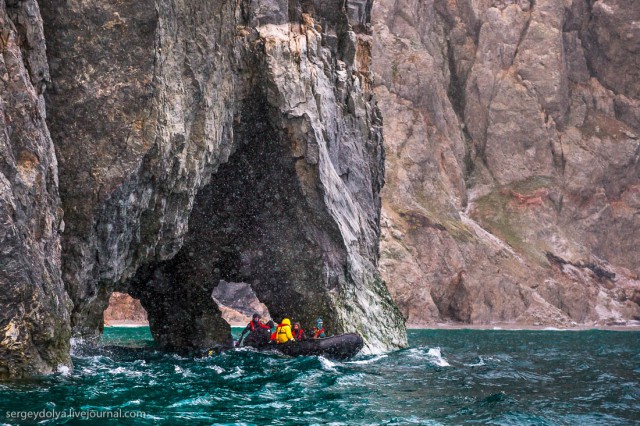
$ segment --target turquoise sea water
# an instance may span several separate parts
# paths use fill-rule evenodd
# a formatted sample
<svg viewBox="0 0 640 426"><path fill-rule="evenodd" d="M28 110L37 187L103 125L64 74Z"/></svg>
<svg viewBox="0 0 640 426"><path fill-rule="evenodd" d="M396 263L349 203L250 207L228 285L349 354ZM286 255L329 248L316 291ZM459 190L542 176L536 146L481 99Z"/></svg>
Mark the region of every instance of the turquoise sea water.
<svg viewBox="0 0 640 426"><path fill-rule="evenodd" d="M53 376L25 381L0 382L0 424L274 424L358 424L429 425L433 424L572 425L604 424L609 425L640 424L640 333L603 331L492 331L470 330L409 330L410 348L385 355L359 357L349 362L340 362L314 357L289 358L271 353L235 350L209 358L195 359L160 352L154 349L148 328L107 328L103 340L103 345L118 345L124 348L74 348L73 357L75 368ZM30 412L39 414L39 420L20 420ZM122 418L143 413L144 417ZM81 414L92 419L81 420Z"/></svg>

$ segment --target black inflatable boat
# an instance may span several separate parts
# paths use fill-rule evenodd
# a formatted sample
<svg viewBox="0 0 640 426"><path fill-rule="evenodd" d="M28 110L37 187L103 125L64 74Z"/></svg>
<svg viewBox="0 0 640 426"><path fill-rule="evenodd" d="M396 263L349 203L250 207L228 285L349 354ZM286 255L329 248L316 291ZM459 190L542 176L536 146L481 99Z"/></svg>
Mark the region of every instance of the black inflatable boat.
<svg viewBox="0 0 640 426"><path fill-rule="evenodd" d="M333 359L341 360L348 359L354 356L362 349L364 342L360 335L353 333L339 335L323 338L298 341L281 344L269 343L269 333L262 333L257 331L250 333L245 340L243 346L247 346L262 350L276 350L286 355L293 356L322 356Z"/></svg>
<svg viewBox="0 0 640 426"><path fill-rule="evenodd" d="M364 344L362 337L354 333L350 333L323 338L291 342L275 345L275 349L284 354L291 356L308 356L312 355L341 360L348 359L356 355L362 348Z"/></svg>

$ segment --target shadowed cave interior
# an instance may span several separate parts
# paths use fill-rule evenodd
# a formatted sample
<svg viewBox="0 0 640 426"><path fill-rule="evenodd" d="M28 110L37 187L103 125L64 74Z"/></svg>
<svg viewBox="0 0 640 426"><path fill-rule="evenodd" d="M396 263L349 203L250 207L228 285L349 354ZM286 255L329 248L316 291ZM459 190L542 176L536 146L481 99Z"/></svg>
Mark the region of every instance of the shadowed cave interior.
<svg viewBox="0 0 640 426"><path fill-rule="evenodd" d="M316 185L316 166L307 164L304 157L293 157L291 142L284 131L276 130L269 119L269 107L258 98L246 103L234 128L237 149L225 164L221 165L210 181L197 195L189 222L189 229L182 248L173 259L141 268L134 279L126 286L126 292L140 301L148 315L150 328L155 340L165 349L183 352L231 344L230 328L210 294L221 280L249 283L259 300L266 305L274 321L286 316L310 325L317 316L332 318L332 308L324 285L337 292L339 279L331 279L331 270L345 264L346 253L331 242L340 240L340 235L334 224L327 220L318 203L310 202L304 191L302 180Z"/></svg>

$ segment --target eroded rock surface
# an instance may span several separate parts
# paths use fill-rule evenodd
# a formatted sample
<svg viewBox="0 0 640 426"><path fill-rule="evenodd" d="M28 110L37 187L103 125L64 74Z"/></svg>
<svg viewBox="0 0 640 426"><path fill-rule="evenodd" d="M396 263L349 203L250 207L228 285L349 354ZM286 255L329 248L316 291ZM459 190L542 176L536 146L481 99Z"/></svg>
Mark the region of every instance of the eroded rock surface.
<svg viewBox="0 0 640 426"><path fill-rule="evenodd" d="M404 323L378 273L378 237L382 237L380 268L402 313L413 326L445 321L472 323L509 322L550 325L620 323L640 317L640 214L639 2L631 0L403 0L194 2L186 0L115 2L50 0L0 1L1 88L0 163L0 277L6 290L0 298L0 377L47 372L68 361L69 333L93 339L101 333L103 313L113 290L133 294L147 311L153 336L168 349L196 349L229 342L229 328L209 296L220 280L247 281L275 318L287 315L306 323L320 315L334 332L357 331L364 335L369 351L405 345ZM382 115L388 164L380 218L380 193L383 182Z"/></svg>
<svg viewBox="0 0 640 426"><path fill-rule="evenodd" d="M46 125L43 92L49 79L49 71L45 54L45 45L38 5L35 0L3 2L0 2L0 378L27 376L38 372L49 373L59 365L69 363L69 344L70 332L69 311L70 303L61 279L60 268L60 240L58 232L63 225L58 193L58 173L53 144Z"/></svg>
<svg viewBox="0 0 640 426"><path fill-rule="evenodd" d="M406 345L404 322L377 271L380 201L384 167L380 115L372 96L369 70L371 57L370 2L193 2L185 0L114 2L52 0L40 3L47 43L47 65L40 12L36 1L11 1L2 11L3 92L4 140L2 183L3 238L2 275L13 292L3 295L1 376L21 376L48 371L69 360L69 334L94 341L103 329L103 313L114 290L131 294L146 310L153 335L164 348L185 351L229 344L230 331L210 293L221 280L245 279L275 317L287 315L306 322L322 314L332 332L355 331L362 333L371 352ZM48 117L46 127L43 93L45 86Z"/></svg>
<svg viewBox="0 0 640 426"><path fill-rule="evenodd" d="M250 285L242 282L231 282L221 281L214 290L212 296L220 308L224 319L232 326L245 326L252 318L255 313L259 314L264 322L270 321L271 317L266 306L258 299Z"/></svg>
<svg viewBox="0 0 640 426"><path fill-rule="evenodd" d="M188 340L199 346L221 342L222 336L206 335L216 327L198 325L218 321L221 313L204 309L210 305L209 294L221 279L248 282L276 320L288 316L310 325L318 315L327 319L334 334L354 330L363 335L370 351L403 346L406 341L403 322L377 272L380 194L382 183L383 157L380 115L369 92L370 35L353 31L365 17L357 10L326 9L307 4L288 10L286 5L265 7L253 2L236 28L238 67L249 70L241 87L236 83L236 109L232 129L234 153L217 170L195 198L184 245L173 259L145 266L130 287L149 312L151 326L157 338L170 348L185 347ZM197 305L196 328L185 329L177 319L184 312L192 315ZM154 300L164 301L155 314Z"/></svg>
<svg viewBox="0 0 640 426"><path fill-rule="evenodd" d="M29 248L45 241L53 247L33 255L51 277L34 276L21 296L25 298L46 279L52 288L33 297L33 303L45 305L46 315L60 314L61 319L48 329L62 346L48 359L31 363L35 370L50 369L55 355L67 360L69 316L67 294L72 303L70 322L74 335L91 340L98 337L103 327L103 312L113 291L127 292L139 300L147 312L153 336L165 348L182 351L229 344L230 331L210 293L220 280L244 279L277 318L287 315L306 322L322 314L333 332L356 331L363 335L371 352L406 345L405 325L377 271L380 199L384 168L380 117L370 90L370 3L282 2L192 2L184 0L127 2L55 1L41 2L51 76L51 87L46 96L49 125L58 160L60 203L57 197L56 164L44 119L42 89L48 77L39 11L33 2L11 2L17 21L35 20L23 27L23 52L13 45L19 66L27 65L31 71L9 70L9 80L25 82L8 101L28 99L35 125L32 133L20 136L13 145L40 140L41 152L33 158L14 146L17 168L34 187L24 202L39 204L33 209L34 228L21 232L17 243ZM10 174L6 196L21 197L21 184ZM66 211L60 264L58 228L62 210ZM5 321L7 338L18 339L14 323ZM40 349L39 341L28 341L25 351ZM15 39L15 30L7 18L5 24ZM60 273L67 293L61 290Z"/></svg>
<svg viewBox="0 0 640 426"><path fill-rule="evenodd" d="M640 3L632 1L603 0L595 1L526 0L510 1L379 0L373 9L375 91L383 114L387 160L387 182L383 192L383 230L381 270L409 324L420 325L450 320L471 323L512 322L553 325L621 323L639 318L640 260L637 246L640 239L640 206L637 199L640 177L638 46Z"/></svg>

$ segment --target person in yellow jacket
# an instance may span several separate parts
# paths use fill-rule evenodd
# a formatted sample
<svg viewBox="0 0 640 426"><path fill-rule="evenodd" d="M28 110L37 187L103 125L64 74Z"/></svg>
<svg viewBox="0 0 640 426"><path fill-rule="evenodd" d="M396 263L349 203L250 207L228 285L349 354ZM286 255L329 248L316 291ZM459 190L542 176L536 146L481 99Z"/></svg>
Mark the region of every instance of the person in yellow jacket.
<svg viewBox="0 0 640 426"><path fill-rule="evenodd" d="M291 323L288 318L284 318L278 326L276 330L276 342L279 344L285 343L289 341L295 341L295 340L291 332Z"/></svg>

